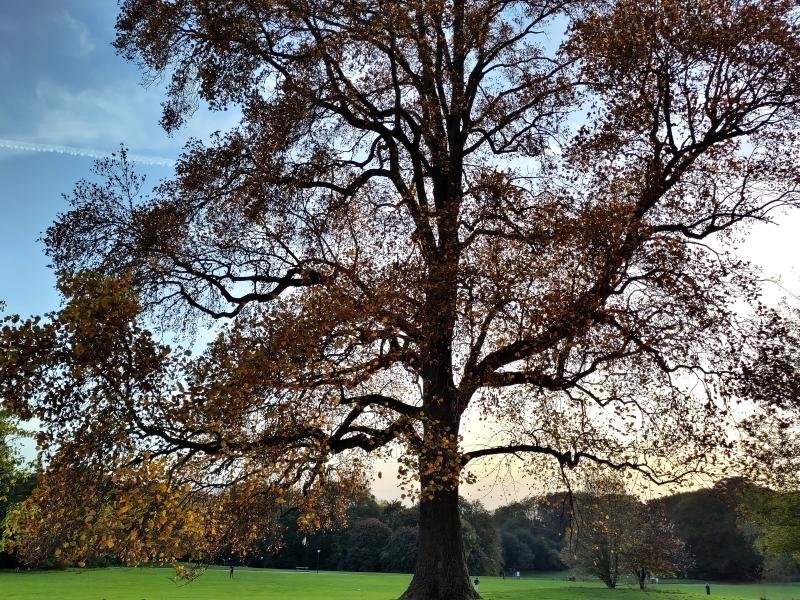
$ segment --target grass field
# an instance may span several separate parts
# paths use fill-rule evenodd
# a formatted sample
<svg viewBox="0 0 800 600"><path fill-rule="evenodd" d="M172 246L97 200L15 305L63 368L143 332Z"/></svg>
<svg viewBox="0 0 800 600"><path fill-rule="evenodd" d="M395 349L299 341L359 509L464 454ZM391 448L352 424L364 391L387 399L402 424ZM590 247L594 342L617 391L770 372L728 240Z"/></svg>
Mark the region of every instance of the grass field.
<svg viewBox="0 0 800 600"><path fill-rule="evenodd" d="M191 584L175 584L172 569L115 569L72 570L47 572L22 572L0 571L0 600L352 600L391 600L397 598L409 581L408 575L381 574L292 572L269 570L237 569L233 580L229 579L227 570L212 569ZM615 590L607 590L598 582L567 582L562 578L548 577L522 578L518 580L480 577L480 590L486 600L695 600L708 599L701 583L660 584L650 587L645 593L627 586ZM800 584L731 585L714 583L711 598L730 600L800 600Z"/></svg>

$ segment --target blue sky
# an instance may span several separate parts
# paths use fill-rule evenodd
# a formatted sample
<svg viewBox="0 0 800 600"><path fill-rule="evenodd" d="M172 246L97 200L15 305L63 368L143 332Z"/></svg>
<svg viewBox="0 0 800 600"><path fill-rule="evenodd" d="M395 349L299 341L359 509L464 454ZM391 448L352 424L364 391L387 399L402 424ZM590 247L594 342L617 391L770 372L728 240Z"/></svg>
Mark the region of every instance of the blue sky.
<svg viewBox="0 0 800 600"><path fill-rule="evenodd" d="M189 136L205 138L212 130L229 128L236 114L214 114L201 109L185 130L169 138L158 125L163 89L158 84L143 87L139 70L116 55L112 45L117 4L108 0L1 0L0 5L0 80L4 82L0 103L0 299L7 301L7 311L24 314L42 313L58 306L53 277L38 238L66 204L61 195L70 191L77 180L88 175L94 157L106 154L123 143L146 163L139 166L151 184L171 174L170 161L175 159Z"/></svg>

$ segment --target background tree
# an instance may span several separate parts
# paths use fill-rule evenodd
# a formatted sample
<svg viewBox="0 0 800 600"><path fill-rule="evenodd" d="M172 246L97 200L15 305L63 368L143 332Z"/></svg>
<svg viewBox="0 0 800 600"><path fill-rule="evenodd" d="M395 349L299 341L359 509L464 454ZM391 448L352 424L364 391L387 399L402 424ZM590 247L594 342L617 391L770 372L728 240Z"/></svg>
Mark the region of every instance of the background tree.
<svg viewBox="0 0 800 600"><path fill-rule="evenodd" d="M570 507L566 493L552 493L538 497L533 497L498 508L494 514L494 519L501 536L503 567L505 571L558 571L566 568L560 553L564 546L565 534L569 530L570 514Z"/></svg>
<svg viewBox="0 0 800 600"><path fill-rule="evenodd" d="M36 478L22 459L13 443L24 437L30 437L29 433L21 429L16 421L0 405L0 568L16 565L16 558L13 553L4 551L6 546L5 531L5 522L9 512L15 505L29 496L34 486Z"/></svg>
<svg viewBox="0 0 800 600"><path fill-rule="evenodd" d="M417 539L417 527L401 526L394 531L386 546L382 549L381 556L384 571L391 572L409 573L413 572L416 561Z"/></svg>
<svg viewBox="0 0 800 600"><path fill-rule="evenodd" d="M673 526L662 507L657 503L643 503L627 492L622 481L616 477L598 476L589 480L584 491L576 495L573 514L573 532L575 537L565 550L572 562L598 577L610 588L615 588L622 576L631 575L635 577L641 590L645 588L649 576L672 576L684 573L690 562L684 543L675 533Z"/></svg>
<svg viewBox="0 0 800 600"><path fill-rule="evenodd" d="M773 556L783 554L792 554L796 561L800 561L800 492L779 492L762 489L753 489L747 495L741 509L742 514L759 529L759 546L766 555Z"/></svg>
<svg viewBox="0 0 800 600"><path fill-rule="evenodd" d="M537 552L538 548L537 540L533 534L528 529L514 528L508 528L501 531L502 555L502 562L504 569L511 572L522 571L531 571L536 569L536 559L540 556Z"/></svg>
<svg viewBox="0 0 800 600"><path fill-rule="evenodd" d="M400 502L395 500L387 503L384 512L383 520L391 527L395 529L402 527L407 527L416 528L418 525L419 514L418 507L409 507Z"/></svg>
<svg viewBox="0 0 800 600"><path fill-rule="evenodd" d="M369 518L354 522L348 534L345 549L340 569L348 571L360 571L377 572L382 571L381 552L386 546L392 536L392 530L386 525L376 518Z"/></svg>
<svg viewBox="0 0 800 600"><path fill-rule="evenodd" d="M460 506L463 528L471 530L475 542L471 545L465 544L467 568L471 574L490 575L496 575L500 572L502 563L500 537L493 521L492 515L479 501L471 502L462 499Z"/></svg>
<svg viewBox="0 0 800 600"><path fill-rule="evenodd" d="M776 472L781 476L768 488L753 486L739 486L736 508L745 520L756 527L760 535L759 546L765 557L765 574L780 576L792 575L800 571L800 492L797 475L800 470L800 455L797 451L797 430L784 424L771 430L759 439L752 435L748 450L760 456L770 455ZM761 352L771 355L771 360L762 360L754 366L747 380L751 390L761 389L766 385L783 387L781 397L797 401L800 397L800 386L797 375L800 371L800 327L791 331L780 341L765 345ZM789 409L780 406L788 415Z"/></svg>
<svg viewBox="0 0 800 600"><path fill-rule="evenodd" d="M168 131L180 126L201 97L214 109L240 108L240 125L205 144L190 143L170 180L148 195L123 156L98 166L105 183L81 183L45 241L71 303L48 322L7 323L0 338L0 394L16 413L40 418L54 478L70 476L87 485L86 464L95 472L97 494L112 488L99 483L120 469L136 478L152 470L166 489L224 503L242 549L255 535L243 520L273 523L275 516L252 511L300 489L302 526L325 525L345 512L330 490L363 483L365 456L398 451L408 490L420 503L417 567L403 600L476 598L466 572L457 491L472 461L505 455L528 456L532 474L568 472L587 463L634 470L659 483L770 451L736 456L734 427L743 446L767 426L794 432L786 385L749 389L745 377L789 331L782 316L757 304L758 275L724 249L750 222L768 220L772 210L797 204L798 29L792 0L570 2L565 0L282 1L122 0L116 44L122 55L170 81L162 122ZM170 351L143 333L137 297L151 319L184 330L222 319L219 337L194 361ZM484 416L492 429L488 445L465 445L459 435L468 415ZM730 411L737 398L760 404L754 420ZM87 268L123 283L89 284L75 276ZM142 537L169 556L162 533ZM43 493L27 510L49 506Z"/></svg>
<svg viewBox="0 0 800 600"><path fill-rule="evenodd" d="M713 488L677 494L664 500L664 504L678 536L685 542L692 560L688 573L689 577L710 580L756 580L761 576L762 558L753 544L753 539L742 531L739 521L739 493L725 490L736 486L723 483Z"/></svg>
<svg viewBox="0 0 800 600"><path fill-rule="evenodd" d="M639 504L636 510L630 515L632 532L626 550L626 560L638 582L640 589L645 590L648 579L654 576L661 577L685 576L692 563L691 557L685 543L676 533L674 524L670 521L661 502L652 501L644 504Z"/></svg>
<svg viewBox="0 0 800 600"><path fill-rule="evenodd" d="M21 460L18 453L12 445L14 438L19 434L19 429L11 418L4 410L0 409L0 523L5 516L12 501L12 494L23 472Z"/></svg>
<svg viewBox="0 0 800 600"><path fill-rule="evenodd" d="M571 563L579 566L600 579L610 589L615 588L620 578L632 570L628 558L627 550L634 534L633 519L639 508L637 500L625 492L624 488L618 481L611 479L594 479L586 491L577 496L574 504L573 521L575 536L570 545L564 549Z"/></svg>

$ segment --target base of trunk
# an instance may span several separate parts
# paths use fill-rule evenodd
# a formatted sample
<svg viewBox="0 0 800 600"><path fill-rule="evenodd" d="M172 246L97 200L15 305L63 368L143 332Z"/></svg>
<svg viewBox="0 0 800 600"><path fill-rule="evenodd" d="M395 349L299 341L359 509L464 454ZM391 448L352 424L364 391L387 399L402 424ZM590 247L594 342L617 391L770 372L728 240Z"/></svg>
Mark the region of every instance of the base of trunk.
<svg viewBox="0 0 800 600"><path fill-rule="evenodd" d="M642 568L643 569L637 569L636 573L640 589L641 590L645 590L647 576L648 574L646 570Z"/></svg>
<svg viewBox="0 0 800 600"><path fill-rule="evenodd" d="M468 582L465 586L459 581L455 581L447 582L438 577L434 580L427 580L415 576L406 592L401 596L399 600L478 600L482 597Z"/></svg>
<svg viewBox="0 0 800 600"><path fill-rule="evenodd" d="M400 600L476 600L482 598L474 588L466 566L458 504L458 490L438 490L433 496L421 501L420 508L417 561L414 576L406 592L401 596Z"/></svg>

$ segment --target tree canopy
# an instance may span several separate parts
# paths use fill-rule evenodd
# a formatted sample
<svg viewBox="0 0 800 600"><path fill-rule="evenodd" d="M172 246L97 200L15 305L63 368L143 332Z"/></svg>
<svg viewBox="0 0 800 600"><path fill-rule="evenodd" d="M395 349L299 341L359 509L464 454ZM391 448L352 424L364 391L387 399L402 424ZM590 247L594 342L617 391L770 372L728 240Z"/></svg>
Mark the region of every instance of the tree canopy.
<svg viewBox="0 0 800 600"><path fill-rule="evenodd" d="M35 482L35 476L29 471L29 467L23 459L15 444L21 438L29 437L30 433L19 427L18 421L0 407L0 568L15 564L16 558L13 554L3 552L5 538L6 520L10 511L30 494Z"/></svg>
<svg viewBox="0 0 800 600"><path fill-rule="evenodd" d="M760 531L759 544L760 550L769 556L784 554L791 554L796 561L800 561L800 492L796 491L777 492L761 489L751 491L742 509L743 515L756 525Z"/></svg>
<svg viewBox="0 0 800 600"><path fill-rule="evenodd" d="M139 524L141 538L126 540L129 558L174 556L187 550L164 527L204 536L203 555L224 539L248 543L251 524L273 522L272 505L299 488L300 518L312 528L344 514L333 491L363 484L367 456L397 454L407 493L421 501L416 573L404 600L477 598L467 578L458 508L458 485L474 480L473 461L495 456L527 456L532 475L549 469L564 476L585 463L637 471L654 482L675 481L698 471L728 469L754 457L784 468L796 458L797 373L789 367L798 341L794 322L758 301L758 273L729 250L750 225L798 202L798 129L800 37L795 0L614 0L305 0L122 0L116 48L152 76L169 78L162 122L167 132L181 126L201 99L215 109L238 108L242 120L233 130L188 145L172 178L149 193L122 154L98 165L99 180L78 184L70 207L47 232L46 243L69 303L46 321L7 322L0 336L0 397L16 413L41 419L52 478L74 477ZM186 357L159 343L143 328L146 321L185 331L217 320L220 334L198 358ZM147 480L164 508L131 511L115 486L143 491ZM460 428L471 414L488 424L490 444L464 446ZM778 461L767 428L781 432L785 452ZM110 524L98 538L108 550L116 547ZM192 521L168 511L194 504Z"/></svg>
<svg viewBox="0 0 800 600"><path fill-rule="evenodd" d="M18 451L14 446L15 439L28 435L25 431L21 430L16 421L4 410L0 408L0 526L3 521L10 506L18 499L16 491L20 481L27 478L25 465Z"/></svg>
<svg viewBox="0 0 800 600"><path fill-rule="evenodd" d="M763 560L753 543L754 535L748 535L739 521L737 512L741 504L742 487L740 481L728 481L720 483L713 488L678 494L662 501L678 535L684 541L692 559L691 564L687 565L687 575L692 578L711 580L756 580L762 576Z"/></svg>

